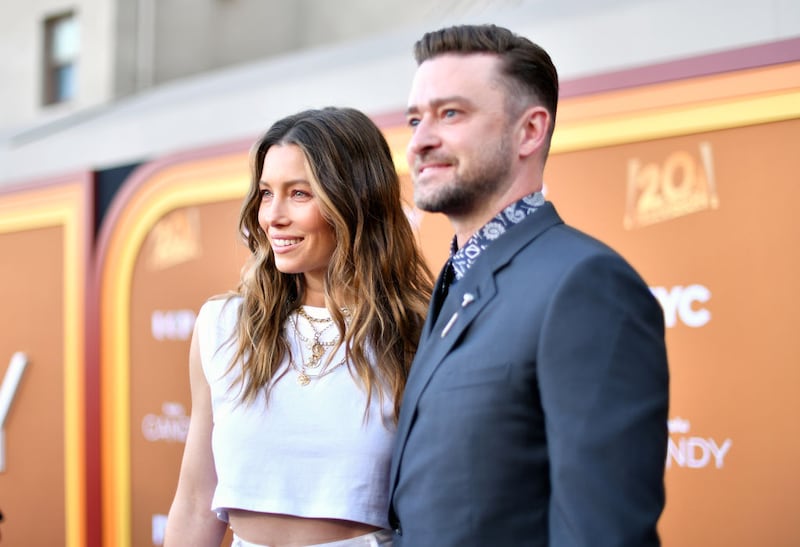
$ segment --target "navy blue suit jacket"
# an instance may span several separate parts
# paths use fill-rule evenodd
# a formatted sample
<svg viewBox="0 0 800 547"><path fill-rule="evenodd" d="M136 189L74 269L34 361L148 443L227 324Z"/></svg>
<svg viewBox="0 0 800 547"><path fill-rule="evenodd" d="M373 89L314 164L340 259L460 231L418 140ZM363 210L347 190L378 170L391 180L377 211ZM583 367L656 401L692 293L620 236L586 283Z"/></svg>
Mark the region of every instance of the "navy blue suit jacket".
<svg viewBox="0 0 800 547"><path fill-rule="evenodd" d="M667 448L668 374L662 310L644 282L623 258L602 243L564 224L549 202L490 245L461 280L442 298L440 277L403 398L392 465L390 522L396 530L394 547L545 546L569 547L658 546L656 526L664 504L663 478Z"/></svg>

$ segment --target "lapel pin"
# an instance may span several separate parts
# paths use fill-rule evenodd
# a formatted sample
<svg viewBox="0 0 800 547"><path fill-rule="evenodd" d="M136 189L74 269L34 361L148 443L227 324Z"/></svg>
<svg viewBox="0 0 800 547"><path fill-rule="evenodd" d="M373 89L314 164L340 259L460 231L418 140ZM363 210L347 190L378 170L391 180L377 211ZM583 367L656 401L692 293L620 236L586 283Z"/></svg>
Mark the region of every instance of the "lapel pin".
<svg viewBox="0 0 800 547"><path fill-rule="evenodd" d="M475 296L471 293L465 293L463 296L461 305L463 309L463 307L465 307L474 301L475 301Z"/></svg>
<svg viewBox="0 0 800 547"><path fill-rule="evenodd" d="M458 316L458 312L455 312L448 321L443 329L441 333L441 338L444 338L454 324Z"/></svg>

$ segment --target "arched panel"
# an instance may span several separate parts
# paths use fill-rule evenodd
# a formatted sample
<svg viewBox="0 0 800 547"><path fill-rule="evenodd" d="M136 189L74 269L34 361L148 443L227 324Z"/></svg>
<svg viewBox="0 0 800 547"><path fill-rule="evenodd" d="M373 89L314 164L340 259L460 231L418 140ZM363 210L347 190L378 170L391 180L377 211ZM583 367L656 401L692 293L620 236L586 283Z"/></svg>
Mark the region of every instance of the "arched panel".
<svg viewBox="0 0 800 547"><path fill-rule="evenodd" d="M0 382L0 489L5 520L2 531L4 542L16 546L61 545L79 547L86 545L86 501L85 362L84 329L87 266L92 219L89 195L90 179L88 174L77 174L0 191L0 299L3 303L0 313ZM48 526L42 526L42 515L47 515Z"/></svg>

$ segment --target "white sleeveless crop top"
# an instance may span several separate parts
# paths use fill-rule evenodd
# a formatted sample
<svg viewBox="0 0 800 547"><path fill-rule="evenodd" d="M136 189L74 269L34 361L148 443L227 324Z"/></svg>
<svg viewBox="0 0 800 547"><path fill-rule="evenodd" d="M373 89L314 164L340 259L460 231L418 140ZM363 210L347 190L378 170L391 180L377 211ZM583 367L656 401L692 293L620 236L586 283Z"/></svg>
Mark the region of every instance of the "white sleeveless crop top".
<svg viewBox="0 0 800 547"><path fill-rule="evenodd" d="M250 404L239 403L239 384L231 387L236 372L226 373L235 349L228 342L235 325L241 298L229 299L209 300L202 307L197 318L197 332L203 371L210 387L213 416L212 446L218 482L210 508L227 521L227 509L234 508L258 512L287 514L304 517L343 519L388 528L389 465L395 430L392 418L393 402L385 396L382 406L377 392L372 395L368 420L363 419L367 395L344 365L304 386L297 382L298 372L291 368L273 386L267 407L263 394ZM303 351L309 353L295 337L294 327L287 326L286 334L296 361ZM326 309L305 306L305 311L313 317L329 317ZM339 363L345 354L343 347L330 363ZM309 338L314 333L303 331L303 322L297 322L302 335Z"/></svg>

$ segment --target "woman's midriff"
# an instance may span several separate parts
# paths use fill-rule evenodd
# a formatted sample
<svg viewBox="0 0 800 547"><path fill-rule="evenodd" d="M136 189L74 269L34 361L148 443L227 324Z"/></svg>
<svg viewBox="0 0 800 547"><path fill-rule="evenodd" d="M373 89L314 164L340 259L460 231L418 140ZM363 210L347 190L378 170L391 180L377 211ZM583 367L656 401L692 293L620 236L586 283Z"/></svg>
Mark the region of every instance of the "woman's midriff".
<svg viewBox="0 0 800 547"><path fill-rule="evenodd" d="M230 527L238 536L247 541L271 547L299 547L348 539L376 531L380 528L367 524L335 519L306 518L279 514L254 512L235 509L228 509L228 515Z"/></svg>

